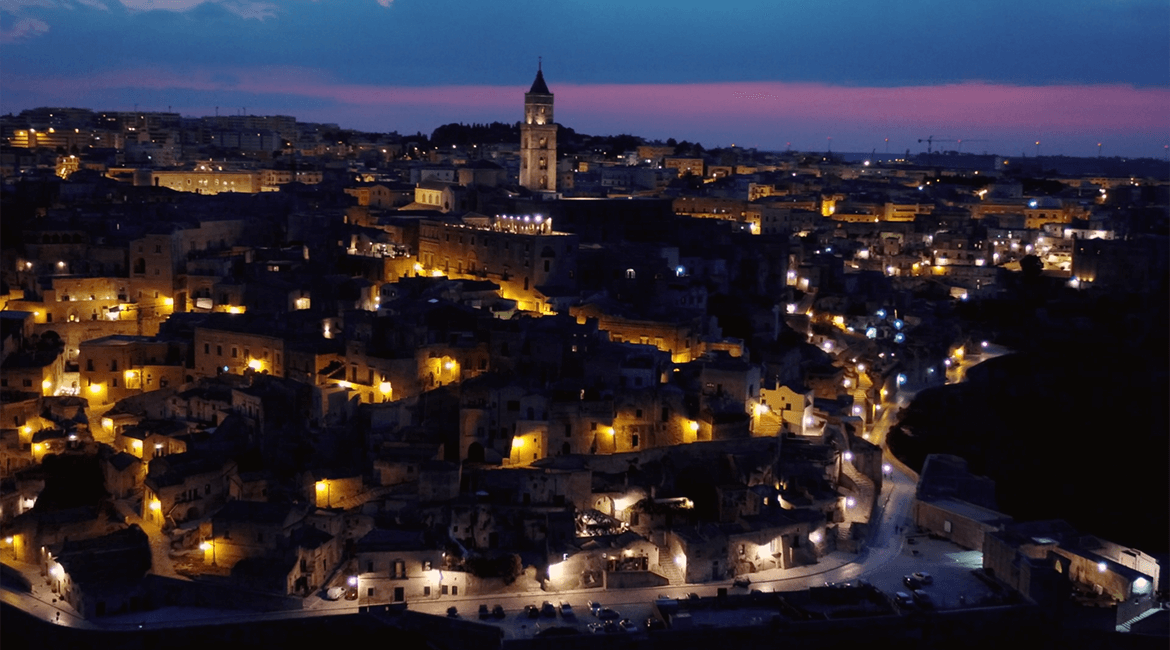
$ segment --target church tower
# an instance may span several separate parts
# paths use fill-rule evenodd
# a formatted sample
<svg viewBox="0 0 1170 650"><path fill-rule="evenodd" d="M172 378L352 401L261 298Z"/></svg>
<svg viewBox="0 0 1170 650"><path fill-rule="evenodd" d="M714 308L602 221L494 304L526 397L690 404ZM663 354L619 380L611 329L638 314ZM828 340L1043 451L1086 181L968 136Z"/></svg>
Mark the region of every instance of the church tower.
<svg viewBox="0 0 1170 650"><path fill-rule="evenodd" d="M557 126L553 120L553 103L554 97L546 85L539 63L538 72L530 89L525 95L525 112L524 121L521 126L520 171L520 185L535 192L556 192L557 157L556 140Z"/></svg>

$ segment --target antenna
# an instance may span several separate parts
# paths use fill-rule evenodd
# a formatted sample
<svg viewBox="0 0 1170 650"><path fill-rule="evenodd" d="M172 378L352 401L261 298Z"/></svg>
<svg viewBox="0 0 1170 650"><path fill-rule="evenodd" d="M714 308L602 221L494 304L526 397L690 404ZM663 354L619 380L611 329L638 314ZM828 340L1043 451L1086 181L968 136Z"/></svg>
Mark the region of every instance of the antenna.
<svg viewBox="0 0 1170 650"><path fill-rule="evenodd" d="M542 69L542 57L538 55L538 71L539 73Z"/></svg>

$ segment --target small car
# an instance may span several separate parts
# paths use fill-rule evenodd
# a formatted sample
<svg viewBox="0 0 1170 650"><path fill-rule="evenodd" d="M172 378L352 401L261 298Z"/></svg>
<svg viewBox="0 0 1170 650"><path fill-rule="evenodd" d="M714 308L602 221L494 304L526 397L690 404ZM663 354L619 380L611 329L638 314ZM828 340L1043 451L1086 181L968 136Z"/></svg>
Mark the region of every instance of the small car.
<svg viewBox="0 0 1170 650"><path fill-rule="evenodd" d="M616 621L622 618L620 613L610 608L601 608L596 617L603 621Z"/></svg>
<svg viewBox="0 0 1170 650"><path fill-rule="evenodd" d="M496 619L502 619L506 617L506 613L502 605L496 604L492 609L492 617Z"/></svg>
<svg viewBox="0 0 1170 650"><path fill-rule="evenodd" d="M636 633L639 631L639 627L628 618L624 618L619 621L619 625L625 632L630 633Z"/></svg>
<svg viewBox="0 0 1170 650"><path fill-rule="evenodd" d="M922 582L917 578L912 575L906 575L903 579L903 584L907 587L913 591L918 589L922 586Z"/></svg>
<svg viewBox="0 0 1170 650"><path fill-rule="evenodd" d="M913 606L914 602L912 596L908 593L899 590L895 595L895 602L899 607L908 608Z"/></svg>
<svg viewBox="0 0 1170 650"><path fill-rule="evenodd" d="M545 617L552 618L556 618L556 609L550 601L544 601L541 606L540 610L540 614Z"/></svg>
<svg viewBox="0 0 1170 650"><path fill-rule="evenodd" d="M934 609L934 601L928 593L920 589L913 591L913 596L915 603L924 609Z"/></svg>
<svg viewBox="0 0 1170 650"><path fill-rule="evenodd" d="M923 585L930 585L933 583L933 579L932 575L926 572L915 572L910 575L915 578L919 580Z"/></svg>
<svg viewBox="0 0 1170 650"><path fill-rule="evenodd" d="M588 601L588 607L592 615L597 616L598 612L604 607L600 602L596 601Z"/></svg>
<svg viewBox="0 0 1170 650"><path fill-rule="evenodd" d="M536 606L532 604L524 606L524 614L530 619L539 618L540 614L540 609Z"/></svg>
<svg viewBox="0 0 1170 650"><path fill-rule="evenodd" d="M491 614L489 608L487 604L480 604L478 608L478 617L481 619L485 619L489 618Z"/></svg>
<svg viewBox="0 0 1170 650"><path fill-rule="evenodd" d="M746 588L750 586L751 582L750 578L746 576L742 576L734 578L733 582L733 586Z"/></svg>
<svg viewBox="0 0 1170 650"><path fill-rule="evenodd" d="M600 634L604 633L604 625L600 623L592 622L587 625L587 630L592 634Z"/></svg>
<svg viewBox="0 0 1170 650"><path fill-rule="evenodd" d="M647 630L662 630L666 629L666 625L664 621L660 619L653 617L649 617L646 621L645 626Z"/></svg>
<svg viewBox="0 0 1170 650"><path fill-rule="evenodd" d="M613 621L607 621L604 625L604 633L609 634L620 634L625 633L623 629L617 622Z"/></svg>
<svg viewBox="0 0 1170 650"><path fill-rule="evenodd" d="M571 618L575 616L574 611L570 603L566 602L560 602L560 613L563 618Z"/></svg>
<svg viewBox="0 0 1170 650"><path fill-rule="evenodd" d="M456 618L460 617L456 606L452 606L447 609L447 617Z"/></svg>

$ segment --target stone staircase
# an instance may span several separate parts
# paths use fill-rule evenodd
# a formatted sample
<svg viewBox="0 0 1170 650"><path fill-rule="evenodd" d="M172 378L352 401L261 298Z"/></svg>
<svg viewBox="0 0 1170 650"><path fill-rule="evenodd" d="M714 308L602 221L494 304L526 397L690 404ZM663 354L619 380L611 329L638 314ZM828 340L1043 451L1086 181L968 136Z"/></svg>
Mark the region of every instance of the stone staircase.
<svg viewBox="0 0 1170 650"><path fill-rule="evenodd" d="M659 558L659 562L653 571L668 580L670 585L681 585L685 584L685 577L680 569L675 563L673 556L670 555L668 550L660 549Z"/></svg>

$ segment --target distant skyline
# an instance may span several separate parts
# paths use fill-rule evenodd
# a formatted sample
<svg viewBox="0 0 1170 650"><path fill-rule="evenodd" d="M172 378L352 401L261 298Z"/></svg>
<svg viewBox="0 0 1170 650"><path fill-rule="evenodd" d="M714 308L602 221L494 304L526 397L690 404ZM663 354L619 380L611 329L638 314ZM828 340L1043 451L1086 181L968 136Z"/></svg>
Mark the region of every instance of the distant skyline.
<svg viewBox="0 0 1170 650"><path fill-rule="evenodd" d="M1036 155L1070 155L1109 155L1165 157L1170 137L1170 4L1162 0L1038 0L1024 3L990 0L958 6L921 0L880 3L858 0L795 3L752 1L722 3L596 0L588 5L519 1L490 3L449 0L352 0L342 3L305 0L0 0L0 45L5 55L0 77L0 111L13 113L40 106L77 106L103 110L170 110L192 116L235 113L280 114L365 131L430 132L445 122L516 122L539 55L556 99L556 121L581 132L698 141L708 147L734 145L773 150L919 152L933 135L938 149Z"/></svg>

